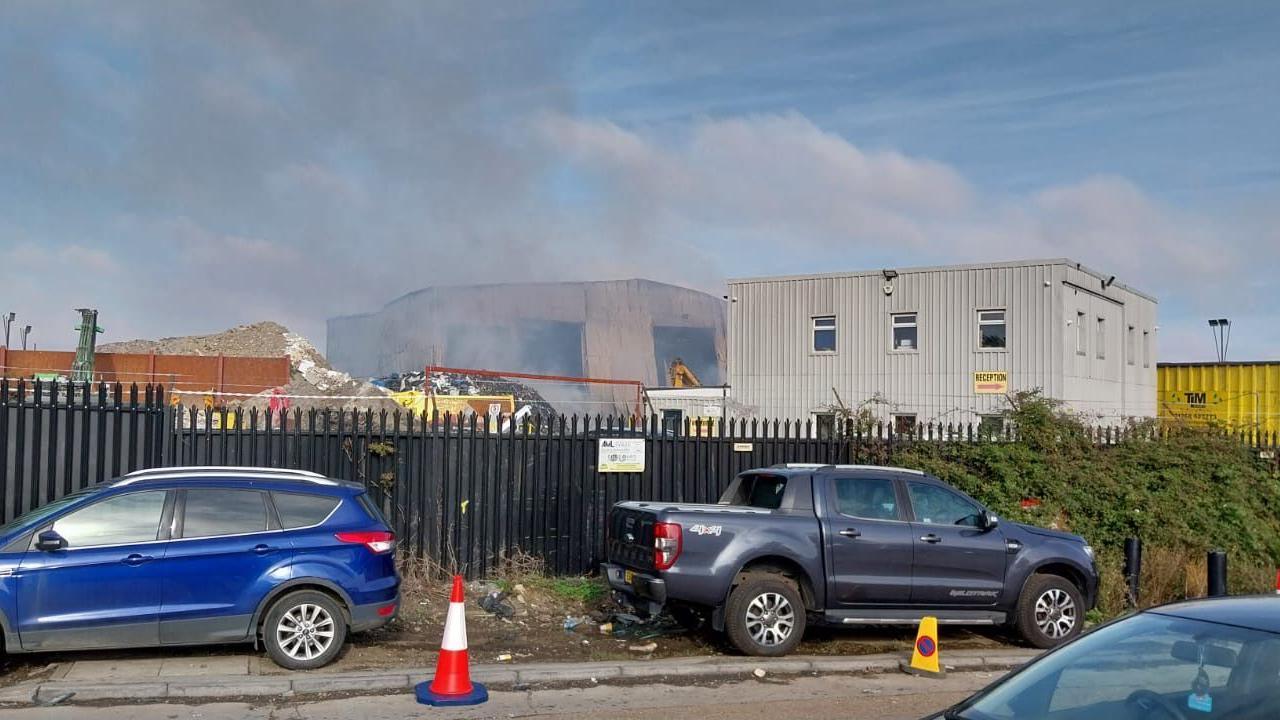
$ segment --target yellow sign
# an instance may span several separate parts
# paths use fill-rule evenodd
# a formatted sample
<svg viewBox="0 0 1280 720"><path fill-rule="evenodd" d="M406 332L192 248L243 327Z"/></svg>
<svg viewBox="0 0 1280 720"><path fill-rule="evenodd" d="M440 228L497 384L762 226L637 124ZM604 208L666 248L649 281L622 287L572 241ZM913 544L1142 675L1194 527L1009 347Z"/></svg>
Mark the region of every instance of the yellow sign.
<svg viewBox="0 0 1280 720"><path fill-rule="evenodd" d="M936 617L926 616L921 620L910 664L910 670L918 674L941 675L941 669L939 661L939 649Z"/></svg>
<svg viewBox="0 0 1280 720"><path fill-rule="evenodd" d="M420 391L414 391L409 391L397 392L391 394L392 399L398 404L411 410L418 415L422 414L425 410L426 405L425 394Z"/></svg>
<svg viewBox="0 0 1280 720"><path fill-rule="evenodd" d="M974 373L974 393L979 394L1003 394L1008 393L1008 371L979 371Z"/></svg>
<svg viewBox="0 0 1280 720"><path fill-rule="evenodd" d="M689 417L689 435L701 437L715 437L718 433L719 417L701 416Z"/></svg>

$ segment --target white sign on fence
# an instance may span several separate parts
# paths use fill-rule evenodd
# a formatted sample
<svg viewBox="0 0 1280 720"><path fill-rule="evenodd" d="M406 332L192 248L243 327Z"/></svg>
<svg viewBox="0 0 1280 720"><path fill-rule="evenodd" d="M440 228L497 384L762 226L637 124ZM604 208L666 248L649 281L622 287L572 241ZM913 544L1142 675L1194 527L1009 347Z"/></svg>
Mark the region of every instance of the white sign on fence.
<svg viewBox="0 0 1280 720"><path fill-rule="evenodd" d="M626 473L643 472L645 468L645 440L638 438L603 438L598 440L598 471L602 473Z"/></svg>

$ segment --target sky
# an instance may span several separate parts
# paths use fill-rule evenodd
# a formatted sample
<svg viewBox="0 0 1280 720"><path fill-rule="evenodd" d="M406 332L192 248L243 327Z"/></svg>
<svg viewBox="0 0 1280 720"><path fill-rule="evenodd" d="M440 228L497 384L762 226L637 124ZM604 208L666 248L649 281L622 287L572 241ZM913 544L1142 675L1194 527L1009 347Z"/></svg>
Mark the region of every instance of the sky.
<svg viewBox="0 0 1280 720"><path fill-rule="evenodd" d="M1207 317L1232 318L1232 359L1280 359L1280 131L1280 10L1269 1L993 2L425 2L81 2L8 0L0 5L0 311L15 311L42 349L74 347L77 306L98 307L106 341L209 332L271 318L323 344L326 317L369 311L406 292L430 285L645 277L721 294L725 278L1066 256L1160 299L1159 360L1210 360L1215 355Z"/></svg>

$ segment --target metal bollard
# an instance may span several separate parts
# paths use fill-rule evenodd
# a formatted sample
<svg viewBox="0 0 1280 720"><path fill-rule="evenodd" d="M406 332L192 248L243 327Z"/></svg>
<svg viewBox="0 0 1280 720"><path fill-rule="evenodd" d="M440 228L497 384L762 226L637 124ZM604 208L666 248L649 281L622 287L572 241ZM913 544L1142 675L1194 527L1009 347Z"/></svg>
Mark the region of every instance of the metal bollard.
<svg viewBox="0 0 1280 720"><path fill-rule="evenodd" d="M1142 546L1140 538L1127 538L1124 542L1124 563L1123 572L1126 585L1126 604L1131 608L1136 608L1139 603Z"/></svg>
<svg viewBox="0 0 1280 720"><path fill-rule="evenodd" d="M1208 576L1208 597L1219 597L1228 595L1227 587L1228 567L1227 556L1225 552L1219 550L1209 551L1207 558Z"/></svg>

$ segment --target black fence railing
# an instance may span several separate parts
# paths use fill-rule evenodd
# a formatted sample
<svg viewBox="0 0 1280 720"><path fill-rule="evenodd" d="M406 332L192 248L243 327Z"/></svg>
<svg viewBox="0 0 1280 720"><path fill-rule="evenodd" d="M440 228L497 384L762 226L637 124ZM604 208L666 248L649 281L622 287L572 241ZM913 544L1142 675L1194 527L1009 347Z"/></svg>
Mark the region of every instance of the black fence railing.
<svg viewBox="0 0 1280 720"><path fill-rule="evenodd" d="M479 577L504 555L520 551L541 557L550 571L563 574L592 570L601 558L606 511L616 501L628 499L714 503L736 473L782 462L867 464L889 462L898 443L999 441L1013 438L1013 430L925 424L901 434L884 425L842 427L839 433L822 432L810 422L748 419L670 427L657 418L551 417L422 416L410 412L353 410L229 411L171 407L162 388L0 381L0 512L6 520L69 493L138 469L163 466L240 465L305 469L364 484L392 522L405 551ZM643 470L633 472L601 472L600 440L637 440L643 447ZM1093 441L1107 445L1152 428L1099 428ZM1253 433L1239 439L1275 453L1276 434Z"/></svg>

